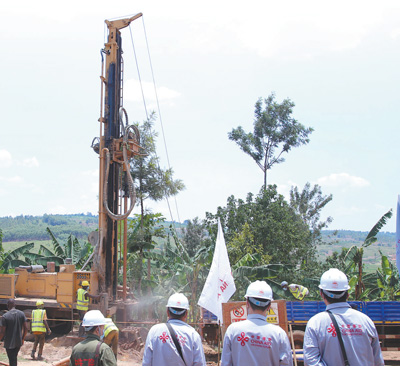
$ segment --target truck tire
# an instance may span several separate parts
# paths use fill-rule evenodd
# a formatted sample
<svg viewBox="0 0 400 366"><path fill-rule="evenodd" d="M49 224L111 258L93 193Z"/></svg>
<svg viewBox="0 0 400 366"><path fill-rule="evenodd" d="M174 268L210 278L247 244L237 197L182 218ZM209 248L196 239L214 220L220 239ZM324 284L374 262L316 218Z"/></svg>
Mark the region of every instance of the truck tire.
<svg viewBox="0 0 400 366"><path fill-rule="evenodd" d="M300 330L296 330L294 331L293 332L293 340L295 348L296 349L303 349L303 344L305 332Z"/></svg>

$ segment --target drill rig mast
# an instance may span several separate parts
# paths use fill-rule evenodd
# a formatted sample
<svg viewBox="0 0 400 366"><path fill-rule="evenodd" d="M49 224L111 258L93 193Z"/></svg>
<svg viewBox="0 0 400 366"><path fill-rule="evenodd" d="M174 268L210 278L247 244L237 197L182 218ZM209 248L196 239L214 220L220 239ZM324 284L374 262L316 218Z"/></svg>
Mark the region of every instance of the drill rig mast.
<svg viewBox="0 0 400 366"><path fill-rule="evenodd" d="M107 292L109 300L113 301L117 300L118 260L118 252L122 253L123 259L123 297L125 301L127 292L126 281L127 231L127 218L135 205L136 197L133 180L131 176L129 162L134 156L139 154L140 148L139 144L140 140L139 132L135 126L128 124L128 117L123 105L123 66L121 29L129 26L132 21L141 17L141 13L129 18L112 21L105 20L108 30L108 38L102 53L106 56L102 60L101 93L100 137L93 140L92 147L100 155L99 178L99 227L96 252L94 259L94 270L98 271L100 292Z"/></svg>

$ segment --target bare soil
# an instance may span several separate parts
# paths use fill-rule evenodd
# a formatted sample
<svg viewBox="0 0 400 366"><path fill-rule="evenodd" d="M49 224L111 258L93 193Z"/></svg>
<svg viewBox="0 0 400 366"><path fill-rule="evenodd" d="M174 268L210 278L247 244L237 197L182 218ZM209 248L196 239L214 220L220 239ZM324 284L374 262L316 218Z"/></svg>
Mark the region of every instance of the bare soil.
<svg viewBox="0 0 400 366"><path fill-rule="evenodd" d="M32 342L26 341L19 352L18 365L23 366L31 365L34 366L49 366L64 358L69 357L75 342L68 337L67 336L53 338L52 340L46 341L43 354L44 360L42 361L32 360L30 356L32 350L33 344ZM120 366L141 366L142 362L142 353L133 349L125 350L121 347L119 347L117 364ZM203 345L207 362L207 366L217 366L218 356L218 352L213 348L204 343ZM400 365L400 352L396 351L384 351L383 354L385 360L385 364L392 365ZM8 359L2 342L0 342L0 361L8 364Z"/></svg>
<svg viewBox="0 0 400 366"><path fill-rule="evenodd" d="M29 365L40 366L48 366L53 364L60 360L70 356L73 347L77 342L69 337L64 336L60 337L56 337L46 342L43 352L44 361L32 360L30 356L34 342L26 341L21 348L18 357L18 365L25 366ZM133 349L124 350L123 347L119 347L117 364L120 366L141 366L143 353ZM217 352L205 344L204 348L207 360L207 366L217 366L216 362L218 357ZM3 342L0 342L0 361L8 364L8 360L6 352L3 346Z"/></svg>

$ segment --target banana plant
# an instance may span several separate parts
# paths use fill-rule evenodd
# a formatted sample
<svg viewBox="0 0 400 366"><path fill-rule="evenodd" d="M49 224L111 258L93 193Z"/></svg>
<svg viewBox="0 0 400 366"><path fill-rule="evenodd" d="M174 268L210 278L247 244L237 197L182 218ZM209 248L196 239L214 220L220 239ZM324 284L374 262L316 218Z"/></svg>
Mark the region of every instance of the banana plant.
<svg viewBox="0 0 400 366"><path fill-rule="evenodd" d="M1 271L4 273L8 273L11 268L14 268L23 265L25 266L31 264L25 259L25 261L20 259L21 257L25 257L27 255L34 246L34 243L25 243L25 244L11 251L2 254L2 263L0 267Z"/></svg>
<svg viewBox="0 0 400 366"><path fill-rule="evenodd" d="M360 247L354 246L351 247L346 254L344 261L345 261L346 267L345 272L349 275L350 279L349 284L351 288L350 294L354 294L354 300L360 300L366 295L362 296L366 288L365 283L363 280L363 259L364 249L377 241L377 235L382 227L383 227L392 216L392 208L388 212L383 215L370 231L364 241Z"/></svg>
<svg viewBox="0 0 400 366"><path fill-rule="evenodd" d="M52 243L53 247L53 252L41 244L38 255L35 259L37 264L47 265L47 262L54 262L58 265L63 264L66 258L71 258L77 269L81 268L93 250L93 248L89 242L80 243L76 237L69 235L67 241L63 243L59 242L49 228L46 228L47 231L51 238Z"/></svg>
<svg viewBox="0 0 400 366"><path fill-rule="evenodd" d="M399 273L395 265L379 250L381 257L381 267L377 269L376 276L377 274L378 296L379 301L395 301L400 299Z"/></svg>

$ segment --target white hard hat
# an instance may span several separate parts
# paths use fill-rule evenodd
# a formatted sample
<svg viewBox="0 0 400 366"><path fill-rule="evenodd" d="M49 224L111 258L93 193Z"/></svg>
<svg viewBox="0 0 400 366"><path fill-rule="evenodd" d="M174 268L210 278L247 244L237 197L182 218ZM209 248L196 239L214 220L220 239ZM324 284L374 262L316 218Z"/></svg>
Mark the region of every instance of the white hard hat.
<svg viewBox="0 0 400 366"><path fill-rule="evenodd" d="M111 318L105 318L105 323L109 324L112 323L113 323L113 322Z"/></svg>
<svg viewBox="0 0 400 366"><path fill-rule="evenodd" d="M331 291L346 291L350 288L347 277L344 273L339 270L335 268L332 268L327 271L321 276L319 288L322 290Z"/></svg>
<svg viewBox="0 0 400 366"><path fill-rule="evenodd" d="M82 322L82 326L86 327L90 327L102 325L106 324L106 319L103 315L99 310L89 310L85 315Z"/></svg>
<svg viewBox="0 0 400 366"><path fill-rule="evenodd" d="M257 298L269 300L273 300L273 295L271 287L264 281L261 281L257 280L249 285L245 296L246 299L250 297L253 298Z"/></svg>
<svg viewBox="0 0 400 366"><path fill-rule="evenodd" d="M173 308L184 309L186 310L189 309L189 303L187 297L183 294L179 293L175 293L169 297L168 302L166 306L169 308Z"/></svg>

